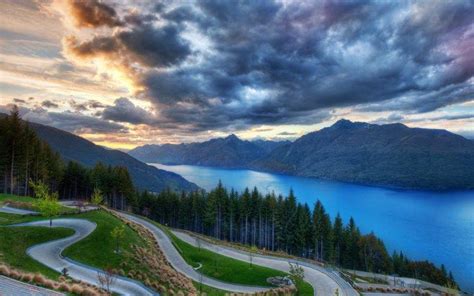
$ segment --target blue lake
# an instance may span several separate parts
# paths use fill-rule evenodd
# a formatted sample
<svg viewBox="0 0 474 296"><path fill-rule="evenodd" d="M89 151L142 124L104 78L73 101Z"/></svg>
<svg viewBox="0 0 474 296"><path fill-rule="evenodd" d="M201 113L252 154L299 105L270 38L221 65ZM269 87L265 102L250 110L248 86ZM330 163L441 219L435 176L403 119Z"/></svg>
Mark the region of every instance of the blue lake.
<svg viewBox="0 0 474 296"><path fill-rule="evenodd" d="M151 164L159 168L177 173L190 181L207 190L214 188L220 179L226 187L241 191L247 187L252 188L256 185L260 191L286 195L292 187L299 202L307 202L312 208L317 199L321 200L326 209L333 217L339 212L346 223L352 215L363 233L373 231L384 240L389 251L401 250L412 259L429 260L439 265L443 263L447 269L452 271L455 278L464 290L474 293L474 191L452 192L439 192L395 190L312 179L308 178L266 173L249 170L230 170L217 168L182 165L170 166L158 164Z"/></svg>

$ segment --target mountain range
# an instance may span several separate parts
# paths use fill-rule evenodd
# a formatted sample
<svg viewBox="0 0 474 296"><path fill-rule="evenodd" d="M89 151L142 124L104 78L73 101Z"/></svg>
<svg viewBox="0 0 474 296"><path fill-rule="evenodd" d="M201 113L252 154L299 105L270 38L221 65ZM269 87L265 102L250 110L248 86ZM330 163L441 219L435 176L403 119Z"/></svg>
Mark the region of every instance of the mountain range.
<svg viewBox="0 0 474 296"><path fill-rule="evenodd" d="M159 169L148 165L123 152L117 150L109 149L97 145L85 139L65 131L39 124L29 122L30 126L42 140L48 143L53 150L59 153L64 160L74 161L89 167L94 166L98 161L108 165L119 166L123 166L127 168L136 187L140 189L155 192L159 192L168 188L179 191L191 191L200 188L193 183L189 182L179 175L174 173Z"/></svg>
<svg viewBox="0 0 474 296"><path fill-rule="evenodd" d="M199 143L180 144L176 145L172 144L156 145L146 145L129 151L129 154L145 162L158 162L164 164L184 164L191 165L212 166L228 168L245 168L258 159L262 158L272 151L276 148L289 143L289 141L281 142L267 141L261 140L253 142L240 139L233 134L225 138L218 138Z"/></svg>
<svg viewBox="0 0 474 296"><path fill-rule="evenodd" d="M305 135L292 142L277 142L260 140L256 142L242 140L234 135L199 143L181 144L147 145L130 150L129 154L145 162L157 162L165 164L180 164L210 166L229 168L243 168L302 176L379 186L418 189L440 190L457 189L474 189L474 141L444 130L411 128L399 123L382 125L340 120L331 126Z"/></svg>

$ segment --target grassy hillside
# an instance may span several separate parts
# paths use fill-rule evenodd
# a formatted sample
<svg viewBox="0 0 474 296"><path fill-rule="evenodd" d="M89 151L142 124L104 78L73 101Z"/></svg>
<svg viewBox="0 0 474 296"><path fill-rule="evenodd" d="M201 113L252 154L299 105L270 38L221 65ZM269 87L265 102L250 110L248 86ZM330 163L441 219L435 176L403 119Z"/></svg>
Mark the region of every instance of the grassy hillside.
<svg viewBox="0 0 474 296"><path fill-rule="evenodd" d="M170 235L174 244L187 263L197 268L201 263L203 267L199 269L200 272L211 277L227 282L239 284L259 286L271 286L266 281L267 278L277 276L285 276L285 273L268 268L255 265L250 266L248 263L220 255L203 248L199 249L179 239L171 233Z"/></svg>
<svg viewBox="0 0 474 296"><path fill-rule="evenodd" d="M146 244L134 230L125 225L125 232L124 239L119 242L121 253L115 253L116 243L111 236L111 232L115 227L123 225L122 221L103 211L92 211L90 212L74 215L74 218L79 218L88 220L96 223L97 227L94 232L84 239L76 243L64 250L63 255L72 259L101 269L110 268L121 269L120 265L127 253L132 252L132 245L143 246Z"/></svg>
<svg viewBox="0 0 474 296"><path fill-rule="evenodd" d="M148 264L153 257L159 256L156 252L152 252L149 241L145 235L138 233L136 229L126 225L124 239L120 241L120 253L115 253L115 242L111 237L111 232L115 227L124 225L123 221L103 210L77 214L70 214L58 217L85 219L96 223L97 227L91 235L67 248L63 253L63 255L79 262L102 269L111 268L123 275L131 277L144 282L160 282L161 286L153 286L157 290L170 288L172 279L168 280L162 276L163 273L152 264ZM26 253L27 248L37 244L70 236L75 232L71 229L38 227L0 227L0 260L17 269L29 272L38 272L52 279L57 279L60 274L29 257ZM268 286L265 279L271 276L284 275L284 273L267 268L258 266L251 267L246 263L213 253L204 249L200 250L172 236L174 242L187 262L195 267L198 261L203 264L202 272L207 275L228 282L250 285ZM0 226L44 219L39 216L24 216L0 213ZM206 286L201 287L199 283L193 282L194 286L211 296L223 296L227 292ZM20 197L12 195L0 195L0 203L8 200L27 203L32 203L35 199L28 197ZM312 288L306 283L299 283L297 288L312 294Z"/></svg>
<svg viewBox="0 0 474 296"><path fill-rule="evenodd" d="M264 286L270 286L266 281L267 277L282 276L288 275L286 273L269 268L256 265L251 265L248 263L217 254L203 248L199 249L181 240L174 235L165 227L153 221L148 220L165 231L171 239L173 243L187 263L194 267L203 266L198 270L205 275L225 282L247 285ZM314 291L311 285L304 281L300 281L295 284L301 295L313 295Z"/></svg>
<svg viewBox="0 0 474 296"><path fill-rule="evenodd" d="M12 228L4 227L0 227L0 260L12 266L25 271L34 272L38 272L52 279L57 279L60 274L38 262L27 255L26 250L31 246L42 243L67 237L73 235L74 231L72 229L60 228L51 229L40 227L16 227ZM5 214L0 212L0 224L6 220L11 221L15 219Z"/></svg>

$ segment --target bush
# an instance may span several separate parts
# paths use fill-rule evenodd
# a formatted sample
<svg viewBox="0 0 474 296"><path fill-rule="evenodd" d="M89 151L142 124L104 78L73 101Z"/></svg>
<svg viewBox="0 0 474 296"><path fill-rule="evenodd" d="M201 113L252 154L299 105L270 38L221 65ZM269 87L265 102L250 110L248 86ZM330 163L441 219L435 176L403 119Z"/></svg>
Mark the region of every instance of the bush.
<svg viewBox="0 0 474 296"><path fill-rule="evenodd" d="M71 290L68 284L64 283L61 283L58 288L61 292L62 291L69 293L71 292Z"/></svg>
<svg viewBox="0 0 474 296"><path fill-rule="evenodd" d="M34 275L27 273L28 274L23 274L21 280L25 282L31 282L33 279Z"/></svg>
<svg viewBox="0 0 474 296"><path fill-rule="evenodd" d="M40 285L44 285L45 279L41 274L35 274L33 278L33 280L36 284Z"/></svg>
<svg viewBox="0 0 474 296"><path fill-rule="evenodd" d="M87 296L92 296L101 295L98 292L91 288L87 288L83 291L82 295Z"/></svg>
<svg viewBox="0 0 474 296"><path fill-rule="evenodd" d="M14 270L11 270L10 273L10 277L15 279L19 280L21 279L21 275L18 271Z"/></svg>
<svg viewBox="0 0 474 296"><path fill-rule="evenodd" d="M71 288L71 292L76 294L81 295L84 291L84 289L79 285L77 284L73 284Z"/></svg>
<svg viewBox="0 0 474 296"><path fill-rule="evenodd" d="M0 274L1 274L8 277L10 274L10 268L9 270L8 266L4 265L0 265Z"/></svg>

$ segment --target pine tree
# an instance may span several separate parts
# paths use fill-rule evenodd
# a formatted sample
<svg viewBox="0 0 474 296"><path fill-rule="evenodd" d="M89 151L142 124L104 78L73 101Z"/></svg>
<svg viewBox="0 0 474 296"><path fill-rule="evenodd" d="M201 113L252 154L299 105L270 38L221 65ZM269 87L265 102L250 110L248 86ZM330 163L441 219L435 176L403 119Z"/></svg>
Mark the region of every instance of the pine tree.
<svg viewBox="0 0 474 296"><path fill-rule="evenodd" d="M332 234L333 242L332 241L333 249L333 257L331 261L337 265L340 266L342 262L341 261L342 254L344 253L345 249L345 243L344 239L345 239L342 219L339 213L336 216L334 223L333 230L333 236Z"/></svg>

